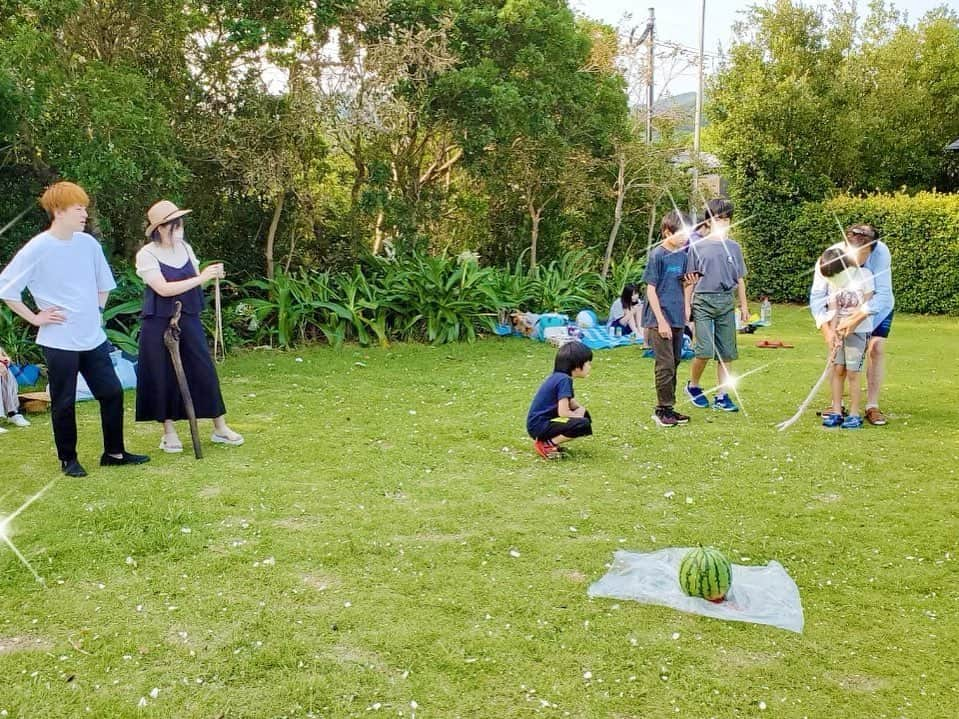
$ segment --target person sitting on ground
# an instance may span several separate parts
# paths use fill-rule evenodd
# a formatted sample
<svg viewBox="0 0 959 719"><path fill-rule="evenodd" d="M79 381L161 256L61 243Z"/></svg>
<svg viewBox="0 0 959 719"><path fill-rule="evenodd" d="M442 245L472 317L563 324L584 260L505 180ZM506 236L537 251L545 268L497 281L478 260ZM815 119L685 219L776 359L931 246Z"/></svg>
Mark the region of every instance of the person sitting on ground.
<svg viewBox="0 0 959 719"><path fill-rule="evenodd" d="M556 459L560 457L560 445L575 438L592 435L591 418L589 412L574 399L573 378L586 378L590 374L593 352L583 343L575 341L566 344L558 349L554 362L554 370L538 389L530 406L527 418L527 431L533 439L536 452L545 459Z"/></svg>
<svg viewBox="0 0 959 719"><path fill-rule="evenodd" d="M823 331L829 345L835 353L833 372L831 377L832 399L831 411L823 414L822 426L855 429L862 428L860 374L872 325L872 320L868 303L875 293L872 273L856 264L842 248L832 247L824 252L818 264L819 271L830 287L826 310L816 317L817 325ZM850 404L848 417L843 418L842 403L844 385L847 381Z"/></svg>
<svg viewBox="0 0 959 719"><path fill-rule="evenodd" d="M615 300L610 309L608 325L610 329L619 329L623 336L632 334L638 338L642 338L642 320L643 304L640 299L639 289L636 284L628 283L623 289L620 297Z"/></svg>
<svg viewBox="0 0 959 719"><path fill-rule="evenodd" d="M30 426L30 422L20 414L19 400L19 385L10 368L11 360L2 347L0 347L0 409L4 418L13 425L20 427ZM0 433L7 432L4 428L0 427Z"/></svg>

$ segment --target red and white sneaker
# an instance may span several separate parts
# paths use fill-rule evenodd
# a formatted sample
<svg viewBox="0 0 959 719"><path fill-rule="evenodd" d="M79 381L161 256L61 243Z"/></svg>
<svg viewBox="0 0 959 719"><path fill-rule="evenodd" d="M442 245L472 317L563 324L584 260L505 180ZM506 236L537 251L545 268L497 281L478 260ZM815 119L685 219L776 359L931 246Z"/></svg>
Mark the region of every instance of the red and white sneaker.
<svg viewBox="0 0 959 719"><path fill-rule="evenodd" d="M561 456L557 447L548 441L536 440L534 443L534 449L542 458L548 460L559 459Z"/></svg>

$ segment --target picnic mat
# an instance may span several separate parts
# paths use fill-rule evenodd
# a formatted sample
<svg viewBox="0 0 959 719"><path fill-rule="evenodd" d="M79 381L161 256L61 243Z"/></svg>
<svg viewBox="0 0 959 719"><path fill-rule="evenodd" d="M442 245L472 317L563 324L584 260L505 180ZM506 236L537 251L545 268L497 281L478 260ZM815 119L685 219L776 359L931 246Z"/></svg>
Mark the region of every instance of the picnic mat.
<svg viewBox="0 0 959 719"><path fill-rule="evenodd" d="M620 550L615 552L613 563L607 574L588 588L588 596L628 600L670 607L682 611L722 619L770 625L798 633L802 632L804 621L798 587L782 566L774 560L763 566L732 565L732 584L726 600L720 603L713 603L701 598L687 596L681 590L678 579L679 564L690 548L673 548L647 553Z"/></svg>

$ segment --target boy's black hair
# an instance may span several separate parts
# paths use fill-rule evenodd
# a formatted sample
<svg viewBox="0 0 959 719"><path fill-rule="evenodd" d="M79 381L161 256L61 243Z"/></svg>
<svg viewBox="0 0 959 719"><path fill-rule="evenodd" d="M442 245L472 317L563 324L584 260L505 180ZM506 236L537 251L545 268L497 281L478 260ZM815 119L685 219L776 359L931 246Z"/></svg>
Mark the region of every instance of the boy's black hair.
<svg viewBox="0 0 959 719"><path fill-rule="evenodd" d="M675 234L684 228L692 226L692 222L687 214L674 209L666 213L661 220L661 234Z"/></svg>
<svg viewBox="0 0 959 719"><path fill-rule="evenodd" d="M632 300L633 294L638 294L638 286L633 283L627 283L623 289L620 298L623 308L626 309L630 307L634 304Z"/></svg>
<svg viewBox="0 0 959 719"><path fill-rule="evenodd" d="M582 343L577 341L573 341L563 345L559 349L556 355L554 363L554 372L559 372L570 375L572 374L573 370L582 368L588 362L592 361L593 357L593 353L591 349Z"/></svg>
<svg viewBox="0 0 959 719"><path fill-rule="evenodd" d="M732 202L724 198L713 198L706 203L705 214L705 221L708 222L715 219L731 219L734 211L734 206Z"/></svg>
<svg viewBox="0 0 959 719"><path fill-rule="evenodd" d="M823 276L828 278L833 277L839 274L849 267L854 266L844 251L836 247L830 247L824 251L819 260L819 269Z"/></svg>

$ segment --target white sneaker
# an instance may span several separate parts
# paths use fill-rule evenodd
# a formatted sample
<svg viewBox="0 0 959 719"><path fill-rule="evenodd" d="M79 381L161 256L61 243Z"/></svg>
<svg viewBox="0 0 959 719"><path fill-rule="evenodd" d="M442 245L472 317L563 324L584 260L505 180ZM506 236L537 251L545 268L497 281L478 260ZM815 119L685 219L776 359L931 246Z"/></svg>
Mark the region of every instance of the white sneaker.
<svg viewBox="0 0 959 719"><path fill-rule="evenodd" d="M215 432L211 435L211 440L213 443L224 444L234 446L239 446L244 443L244 439L241 435L237 434L235 439L220 435Z"/></svg>
<svg viewBox="0 0 959 719"><path fill-rule="evenodd" d="M8 418L11 423L18 427L26 427L32 424L21 414L18 413Z"/></svg>

